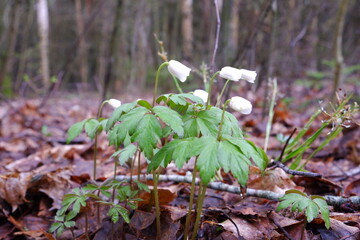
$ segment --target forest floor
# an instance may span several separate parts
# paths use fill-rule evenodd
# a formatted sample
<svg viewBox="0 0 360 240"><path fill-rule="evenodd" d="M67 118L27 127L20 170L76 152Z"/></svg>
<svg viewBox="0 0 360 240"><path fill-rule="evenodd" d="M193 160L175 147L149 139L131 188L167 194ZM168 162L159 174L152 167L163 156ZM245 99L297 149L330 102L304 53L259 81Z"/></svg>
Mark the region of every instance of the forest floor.
<svg viewBox="0 0 360 240"><path fill-rule="evenodd" d="M75 95L57 93L55 97L49 99L44 106L39 106L41 99L21 99L0 103L0 239L56 239L48 231L50 226L54 221L56 210L60 208L63 195L69 193L72 189L83 185L93 177L93 142L83 135L66 145L66 132L71 125L86 118L96 117L99 101L93 94ZM331 229L326 229L323 221L320 217L307 224L304 213L293 213L289 210L275 211L279 201L256 197L242 197L238 194L217 190L207 189L198 239L327 239L360 239L360 206L349 202L330 207L330 215ZM282 168L268 168L262 176L257 168L251 168L247 188L265 190L283 194L290 189L297 189L313 195L329 195L347 197L360 195L360 127L353 122L349 128L344 128L342 133L314 156L306 165L305 170L322 174L322 179L288 175ZM323 107L331 114L328 101L329 91L325 88L310 88L306 86L293 86L291 99L279 93L267 152L270 160L278 157L284 145L284 141L295 128L302 129L311 116ZM190 192L190 183L160 182L161 217L162 239L181 239L183 232ZM138 210L131 212L131 224L115 224L115 232L123 231L115 239L125 235L125 239L155 239L155 213L149 204L141 204ZM263 114L261 106L264 101L260 94L247 93L245 97L249 98L255 106L251 115L243 116L235 113L240 125L250 140L263 148L264 143L267 119L267 113ZM67 230L59 239L73 239L73 233L76 239L87 239L84 233L85 225L85 214L89 218L90 239L111 239L111 225L105 210L101 212L103 220L98 225L95 215L95 208L90 205L76 218L76 225L72 232ZM98 165L97 170L97 181L103 181L113 176L114 160L109 157L116 151L109 146L105 135L101 134L99 138L97 152ZM190 161L180 172L173 164L160 174L185 176L193 168ZM317 117L305 136L306 139L319 128L323 120L338 122L323 113ZM304 159L321 144L331 129L332 123L303 156ZM129 176L137 174L137 165L132 170L126 165L118 168L117 175ZM222 173L223 182L235 186L239 185L231 175ZM123 103L135 100L137 97L119 96ZM146 162L142 159L140 169L142 174L146 174ZM105 107L103 115L108 117L111 113L110 107ZM360 122L359 115L355 114L353 120ZM349 86L349 93L358 86ZM143 195L144 199L149 201L149 196ZM359 96L354 95L354 99L359 100ZM147 181L150 187L153 182ZM319 99L325 100L319 104Z"/></svg>

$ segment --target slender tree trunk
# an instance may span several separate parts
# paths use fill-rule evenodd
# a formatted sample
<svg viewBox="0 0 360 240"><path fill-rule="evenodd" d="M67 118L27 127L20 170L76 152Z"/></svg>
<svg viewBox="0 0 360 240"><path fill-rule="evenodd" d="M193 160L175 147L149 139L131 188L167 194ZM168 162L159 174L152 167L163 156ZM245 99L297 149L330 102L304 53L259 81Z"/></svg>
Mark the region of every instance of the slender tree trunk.
<svg viewBox="0 0 360 240"><path fill-rule="evenodd" d="M181 26L182 30L182 37L183 41L182 45L183 51L183 55L185 59L190 59L192 58L193 48L193 24L192 26L193 18L193 11L192 7L193 3L193 0L181 0L181 4L182 22Z"/></svg>
<svg viewBox="0 0 360 240"><path fill-rule="evenodd" d="M335 65L333 81L333 96L334 96L339 86L342 82L343 78L343 75L344 61L342 53L342 38L343 32L346 13L347 8L348 4L348 0L342 0L339 7L336 20L336 24L335 37L334 45Z"/></svg>
<svg viewBox="0 0 360 240"><path fill-rule="evenodd" d="M7 45L6 50L4 54L4 56L1 62L0 73L0 92L3 92L4 89L10 90L12 90L8 88L11 86L3 86L10 84L4 81L7 75L10 70L11 65L11 61L14 54L16 42L17 41L18 23L18 16L19 2L20 1L16 0L15 1L11 1L10 12L9 20L10 24L7 35L8 37Z"/></svg>
<svg viewBox="0 0 360 240"><path fill-rule="evenodd" d="M29 49L27 49L29 40L31 25L32 21L33 23L34 12L32 8L32 2L30 1L26 1L25 4L25 8L24 12L26 13L25 21L25 26L22 33L20 47L19 45L19 50L20 54L18 66L18 71L16 75L16 79L14 85L14 92L18 91L22 82L26 68L28 56L29 54Z"/></svg>
<svg viewBox="0 0 360 240"><path fill-rule="evenodd" d="M88 83L88 67L87 50L85 37L84 30L84 19L82 11L82 7L81 0L75 0L76 12L76 19L78 35L79 43L79 53L78 57L80 66L80 73L81 81L83 84L85 88L86 86L87 88L86 83Z"/></svg>
<svg viewBox="0 0 360 240"><path fill-rule="evenodd" d="M118 30L120 26L121 12L123 1L121 0L117 0L115 18L114 17L113 29L111 34L108 53L109 53L109 60L105 76L103 90L102 95L102 99L105 100L107 92L109 86L111 81L111 77L112 69L114 63L116 44L116 38Z"/></svg>
<svg viewBox="0 0 360 240"><path fill-rule="evenodd" d="M231 54L233 54L237 51L238 45L239 33L240 29L239 20L239 13L241 0L233 0L233 3L231 7L230 27L229 44L229 45L232 50L231 49Z"/></svg>
<svg viewBox="0 0 360 240"><path fill-rule="evenodd" d="M37 14L38 28L40 40L40 45L41 67L41 74L43 85L43 86L46 92L49 87L50 83L49 57L49 22L48 7L47 0L38 0L37 7Z"/></svg>

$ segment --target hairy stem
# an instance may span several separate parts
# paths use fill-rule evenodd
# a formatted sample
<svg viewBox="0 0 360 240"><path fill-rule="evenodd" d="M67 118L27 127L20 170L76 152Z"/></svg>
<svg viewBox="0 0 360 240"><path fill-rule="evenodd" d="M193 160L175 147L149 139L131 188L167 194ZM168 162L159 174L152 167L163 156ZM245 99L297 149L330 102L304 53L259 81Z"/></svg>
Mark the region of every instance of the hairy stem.
<svg viewBox="0 0 360 240"><path fill-rule="evenodd" d="M157 93L158 83L160 72L163 67L168 65L169 63L167 62L165 62L161 64L158 69L156 73L156 76L154 89L154 93L152 105L153 107L155 104Z"/></svg>
<svg viewBox="0 0 360 240"><path fill-rule="evenodd" d="M227 80L224 85L222 89L220 94L217 99L216 107L219 107L221 102L221 99L225 90L227 86L230 81L231 80Z"/></svg>
<svg viewBox="0 0 360 240"><path fill-rule="evenodd" d="M177 79L175 79L177 78L172 75L172 77L174 81L176 87L180 94L181 93L182 95L183 91L179 84Z"/></svg>

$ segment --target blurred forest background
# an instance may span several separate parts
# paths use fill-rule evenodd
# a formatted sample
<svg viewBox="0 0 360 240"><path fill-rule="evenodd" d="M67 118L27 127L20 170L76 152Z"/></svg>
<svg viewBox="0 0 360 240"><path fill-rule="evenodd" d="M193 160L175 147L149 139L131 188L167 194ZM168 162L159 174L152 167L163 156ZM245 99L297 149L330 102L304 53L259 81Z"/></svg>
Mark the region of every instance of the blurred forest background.
<svg viewBox="0 0 360 240"><path fill-rule="evenodd" d="M352 81L358 87L360 63L360 0L255 0L251 1L239 0L216 0L216 6L214 0L0 0L0 90L2 97L35 96L51 88L84 91L96 91L105 96L106 88L108 93L129 93L140 92L152 86L156 69L163 60L157 54L159 46L154 34L163 42L169 58L181 61L195 70L192 81L187 82L188 90L202 85L204 75L212 73L227 65L258 71L257 87L264 84L269 77L277 77L279 82L285 82L288 87L298 80L306 79L309 84L325 83L335 89L343 81ZM214 55L217 29L220 29L216 59ZM171 80L160 85L167 90L173 87ZM216 9L220 10L218 19Z"/></svg>

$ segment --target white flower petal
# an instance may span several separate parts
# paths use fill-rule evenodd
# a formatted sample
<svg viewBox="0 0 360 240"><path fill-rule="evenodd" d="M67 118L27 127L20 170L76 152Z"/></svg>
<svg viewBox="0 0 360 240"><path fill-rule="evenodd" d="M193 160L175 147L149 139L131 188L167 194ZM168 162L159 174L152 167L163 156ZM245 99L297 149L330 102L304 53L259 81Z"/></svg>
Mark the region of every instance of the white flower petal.
<svg viewBox="0 0 360 240"><path fill-rule="evenodd" d="M193 95L201 98L204 102L205 104L207 101L208 97L208 93L206 91L199 89L198 89L194 91Z"/></svg>
<svg viewBox="0 0 360 240"><path fill-rule="evenodd" d="M252 110L252 106L251 102L244 98L240 97L236 96L238 97L232 97L229 104L232 109L243 114L250 114Z"/></svg>
<svg viewBox="0 0 360 240"><path fill-rule="evenodd" d="M223 78L226 79L234 81L239 81L242 75L241 71L238 69L231 67L227 66L222 68L219 75Z"/></svg>
<svg viewBox="0 0 360 240"><path fill-rule="evenodd" d="M175 60L170 60L169 63L168 67L168 71L174 76L180 80L181 82L185 82L187 77L189 76L191 69L187 67L183 64Z"/></svg>
<svg viewBox="0 0 360 240"><path fill-rule="evenodd" d="M240 69L240 70L242 73L241 79L245 80L251 83L254 83L255 80L257 75L256 71L252 71L244 69Z"/></svg>
<svg viewBox="0 0 360 240"><path fill-rule="evenodd" d="M108 104L114 108L117 108L121 106L121 101L116 99L109 99L108 102Z"/></svg>
<svg viewBox="0 0 360 240"><path fill-rule="evenodd" d="M226 79L234 81L239 81L240 79L245 80L253 84L257 75L255 71L252 71L244 69L239 69L228 66L222 68L219 75L223 78Z"/></svg>

